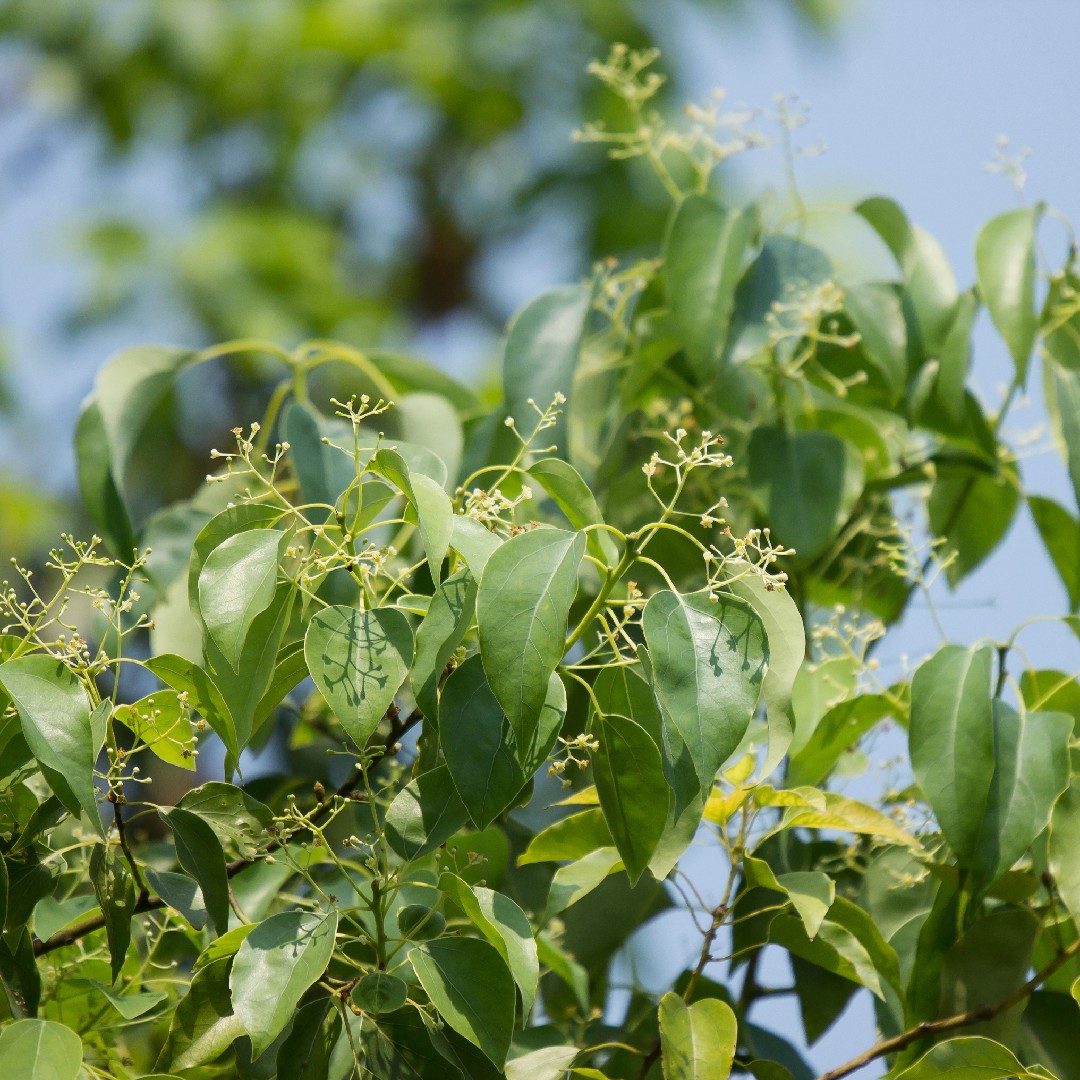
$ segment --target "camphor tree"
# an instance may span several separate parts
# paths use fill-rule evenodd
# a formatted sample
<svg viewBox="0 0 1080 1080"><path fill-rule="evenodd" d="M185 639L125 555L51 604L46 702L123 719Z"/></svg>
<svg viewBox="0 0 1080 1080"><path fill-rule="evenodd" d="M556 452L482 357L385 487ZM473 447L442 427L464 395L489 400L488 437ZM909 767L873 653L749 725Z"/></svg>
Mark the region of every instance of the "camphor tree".
<svg viewBox="0 0 1080 1080"><path fill-rule="evenodd" d="M1074 264L1041 269L1035 251L1041 205L993 218L976 238L978 283L961 292L937 244L887 198L870 198L849 210L896 260L892 281L838 280L829 251L806 241L801 201L787 220L769 198L733 207L711 193L715 163L762 138L710 104L671 128L649 109L658 84L649 55L618 48L593 70L627 108L629 124L582 133L650 166L672 198L670 223L652 258L600 266L591 280L544 293L516 316L504 340L501 400L491 403L419 360L316 340L291 350L248 340L197 353L155 346L125 351L104 366L75 433L81 489L101 539L64 538L44 576L17 571L0 598L2 1006L3 1077L467 1078L813 1078L797 1048L770 1027L770 1000L793 994L812 1043L862 987L874 996L878 1031L851 1032L851 1056L824 1075L835 1080L871 1061L905 1079L1077 1076L1080 791L1070 762L1080 690L1068 674L1024 666L1020 627L1008 641L931 642L913 675L883 684L874 648L939 574L955 585L997 547L1022 505L1030 510L1076 609L1080 528L1070 508L1026 494L1002 425L1039 352L1052 416L1074 487L1080 488L1080 316ZM131 495L131 476L166 475L173 440L162 407L199 365L253 354L282 372L258 422L236 428L201 491L153 510ZM673 906L695 921L701 940L666 993L632 985L625 1013L614 1006L615 958L638 928ZM857 747L887 725L906 733L913 783L869 805L837 790L861 759ZM972 321L983 304L1016 363L1012 391L993 413L968 389ZM759 962L766 948L790 957L791 982L772 985ZM780 143L790 161L796 115L780 109ZM176 783L202 760L198 787Z"/></svg>

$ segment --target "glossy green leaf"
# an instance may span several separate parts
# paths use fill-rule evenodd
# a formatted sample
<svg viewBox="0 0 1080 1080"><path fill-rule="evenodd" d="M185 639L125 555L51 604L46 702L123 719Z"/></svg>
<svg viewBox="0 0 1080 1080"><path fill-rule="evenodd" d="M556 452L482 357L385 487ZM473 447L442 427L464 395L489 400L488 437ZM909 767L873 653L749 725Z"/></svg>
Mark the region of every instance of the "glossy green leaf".
<svg viewBox="0 0 1080 1080"><path fill-rule="evenodd" d="M664 831L668 817L668 785L664 772L660 749L651 733L627 716L593 714L590 731L599 743L599 749L592 753L592 771L604 815L631 882L635 883L648 865Z"/></svg>
<svg viewBox="0 0 1080 1080"><path fill-rule="evenodd" d="M968 649L948 644L920 667L913 677L909 739L909 750L915 777L945 836L962 865L975 866L981 858L982 822L988 801L994 765L994 727L990 688L992 653L988 647Z"/></svg>
<svg viewBox="0 0 1080 1080"><path fill-rule="evenodd" d="M385 972L373 971L364 976L353 989L351 997L354 1003L366 1012L375 1015L393 1012L405 1004L409 988L402 979Z"/></svg>
<svg viewBox="0 0 1080 1080"><path fill-rule="evenodd" d="M692 194L681 201L670 227L664 251L664 274L673 327L684 345L697 375L704 380L712 373L725 348L738 284L742 276L747 251L759 227L758 214L753 206L743 210L724 208L712 198Z"/></svg>
<svg viewBox="0 0 1080 1080"><path fill-rule="evenodd" d="M69 811L77 817L81 811L85 812L93 827L103 836L92 772L101 746L91 720L90 702L80 682L62 662L48 655L34 654L9 660L0 665L0 684L17 708L24 738L41 765L55 772L63 782L54 789Z"/></svg>
<svg viewBox="0 0 1080 1080"><path fill-rule="evenodd" d="M763 684L763 693L769 725L768 749L759 773L766 778L779 763L790 746L794 731L792 693L796 676L806 656L806 639L801 615L797 605L787 590L767 589L760 578L752 575L732 582L727 586L730 592L748 602L763 622L769 647L768 667Z"/></svg>
<svg viewBox="0 0 1080 1080"><path fill-rule="evenodd" d="M539 975L537 947L528 917L512 899L504 894L482 886L470 886L457 875L443 872L439 880L439 888L453 903L457 905L504 959L521 994L523 1020L528 1021L536 998Z"/></svg>
<svg viewBox="0 0 1080 1080"><path fill-rule="evenodd" d="M444 764L413 779L397 793L386 812L385 819L386 838L391 848L404 859L415 860L434 850L456 833L466 822L468 813L458 794L449 771Z"/></svg>
<svg viewBox="0 0 1080 1080"><path fill-rule="evenodd" d="M156 870L148 866L144 872L149 888L169 906L179 912L195 929L201 929L206 925L207 917L205 901L198 883L186 874L177 872Z"/></svg>
<svg viewBox="0 0 1080 1080"><path fill-rule="evenodd" d="M587 285L571 285L554 289L539 296L516 315L511 324L503 356L503 380L507 414L515 419L519 431L526 437L531 433L539 417L529 399L541 410L548 408L559 392L566 400L560 422L544 437L560 456L565 457L567 448L567 416L573 405L574 379L592 303L592 288Z"/></svg>
<svg viewBox="0 0 1080 1080"><path fill-rule="evenodd" d="M212 678L203 668L189 660L174 654L164 654L147 659L145 666L172 689L188 695L188 703L193 712L204 718L222 741L234 759L239 755L236 730L230 711Z"/></svg>
<svg viewBox="0 0 1080 1080"><path fill-rule="evenodd" d="M89 875L100 907L105 920L105 926L110 955L112 979L114 983L124 963L131 938L131 924L136 898L136 892L131 873L120 848L110 844L97 844L92 851L89 866Z"/></svg>
<svg viewBox="0 0 1080 1080"><path fill-rule="evenodd" d="M441 566L452 540L454 525L454 510L450 500L440 483L422 473L411 473L403 458L393 449L380 449L373 458L373 466L403 492L415 511L420 533L433 581L438 584L441 574Z"/></svg>
<svg viewBox="0 0 1080 1080"><path fill-rule="evenodd" d="M478 521L458 513L454 518L451 545L453 549L459 553L475 579L479 580L491 555L503 544L502 539Z"/></svg>
<svg viewBox="0 0 1080 1080"><path fill-rule="evenodd" d="M725 1002L714 998L700 1000L688 1005L677 994L669 992L660 1000L659 1021L661 1041L661 1060L665 1080L726 1080L730 1073L734 1057L738 1032L735 1014Z"/></svg>
<svg viewBox="0 0 1080 1080"><path fill-rule="evenodd" d="M475 654L466 659L449 677L443 687L439 710L439 739L448 768L461 798L477 828L485 828L515 802L522 790L546 759L556 740L566 711L566 692L561 680L553 673L549 678L548 694L531 744L522 752L487 679L480 657Z"/></svg>
<svg viewBox="0 0 1080 1080"><path fill-rule="evenodd" d="M176 806L197 815L211 827L221 843L242 858L253 859L261 846L267 844L269 828L273 825L274 817L270 809L241 788L231 784L211 781L186 792Z"/></svg>
<svg viewBox="0 0 1080 1080"><path fill-rule="evenodd" d="M439 682L448 662L463 639L474 618L477 587L475 579L467 568L448 577L436 590L432 597L427 613L416 632L416 651L410 674L411 687L417 704L427 719L437 720L439 707L438 690Z"/></svg>
<svg viewBox="0 0 1080 1080"><path fill-rule="evenodd" d="M487 942L473 938L443 938L414 947L407 955L421 984L442 1018L450 1027L478 1047L499 1069L503 1066L509 1049L514 1023L514 985L509 969L496 948Z"/></svg>
<svg viewBox="0 0 1080 1080"><path fill-rule="evenodd" d="M982 227L976 241L975 260L980 293L994 323L1004 339L1012 355L1020 381L1024 379L1038 327L1038 317L1035 306L1035 286L1037 274L1035 255L1037 226L1045 208L1040 205L1000 214Z"/></svg>
<svg viewBox="0 0 1080 1080"><path fill-rule="evenodd" d="M304 651L304 641L286 642L278 651L270 681L257 704L252 719L252 736L257 736L264 723L271 717L287 696L309 677L306 657Z"/></svg>
<svg viewBox="0 0 1080 1080"><path fill-rule="evenodd" d="M289 445L289 457L299 481L303 502L311 504L321 504L333 507L347 487L356 480L355 464L350 455L343 454L339 449L321 441L329 433L324 431L319 414L309 405L294 400L289 406L284 417L284 433Z"/></svg>
<svg viewBox="0 0 1080 1080"><path fill-rule="evenodd" d="M277 590L277 577L284 534L274 530L256 529L235 534L222 542L208 556L199 575L199 607L207 632L234 670L238 669L242 650L254 618L270 606Z"/></svg>
<svg viewBox="0 0 1080 1080"><path fill-rule="evenodd" d="M1009 1080L1017 1076L1022 1079L1036 1075L1026 1070L1011 1051L1001 1044L990 1039L977 1036L962 1036L939 1043L922 1056L914 1064L897 1074L896 1080Z"/></svg>
<svg viewBox="0 0 1080 1080"><path fill-rule="evenodd" d="M1080 606L1080 522L1062 506L1054 500L1040 496L1028 495L1028 504L1037 530L1066 591L1068 610L1075 613Z"/></svg>
<svg viewBox="0 0 1080 1080"><path fill-rule="evenodd" d="M159 807L158 813L172 831L178 860L181 866L200 886L210 923L218 935L228 931L229 908L228 881L223 850L219 841L211 826L196 814L180 807Z"/></svg>
<svg viewBox="0 0 1080 1080"><path fill-rule="evenodd" d="M82 1042L77 1034L65 1025L51 1021L28 1018L18 1020L0 1031L0 1054L5 1080L75 1080L80 1075L83 1058Z"/></svg>
<svg viewBox="0 0 1080 1080"><path fill-rule="evenodd" d="M505 712L516 740L518 759L523 762L536 734L548 693L550 677L564 655L568 614L577 589L577 576L585 546L585 535L553 529L536 529L514 536L493 552L483 571L476 602L477 621L482 660L492 692Z"/></svg>
<svg viewBox="0 0 1080 1080"><path fill-rule="evenodd" d="M548 457L534 463L528 468L529 475L539 483L574 529L581 530L590 525L602 524L604 520L591 489L573 466L559 458ZM605 529L593 529L587 535L587 547L590 553L609 566L614 566L620 557L618 543L613 535Z"/></svg>
<svg viewBox="0 0 1080 1080"><path fill-rule="evenodd" d="M755 427L749 445L749 478L753 496L764 512L771 527L774 541L795 549L798 561L805 566L826 551L850 516L863 489L865 474L862 458L850 442L826 431L787 432L778 427Z"/></svg>
<svg viewBox="0 0 1080 1080"><path fill-rule="evenodd" d="M229 979L232 957L210 964L195 974L186 993L177 1004L166 1040L156 1063L156 1069L183 1070L212 1062L246 1033L240 1017L234 1014Z"/></svg>
<svg viewBox="0 0 1080 1080"><path fill-rule="evenodd" d="M597 808L570 815L546 827L535 836L518 859L518 866L541 862L576 860L600 848L613 846L613 840L603 811Z"/></svg>
<svg viewBox="0 0 1080 1080"><path fill-rule="evenodd" d="M995 766L982 823L982 837L977 848L980 856L976 867L987 884L1009 868L1028 850L1035 839L1047 826L1054 803L1069 782L1069 744L1073 727L1073 717L1061 712L1033 712L1015 709L1006 702L994 700L993 712Z"/></svg>
<svg viewBox="0 0 1080 1080"><path fill-rule="evenodd" d="M113 716L150 748L159 759L180 768L194 771L196 767L193 737L195 733L190 709L181 704L177 691L163 690L147 696L134 703L117 707Z"/></svg>
<svg viewBox="0 0 1080 1080"><path fill-rule="evenodd" d="M251 1039L253 1056L258 1057L290 1021L303 994L324 973L334 949L338 919L335 911L325 914L300 911L284 911L265 919L245 937L235 956L229 978L234 1011Z"/></svg>
<svg viewBox="0 0 1080 1080"><path fill-rule="evenodd" d="M546 935L538 934L536 938L539 959L542 965L559 978L572 993L575 1001L583 1016L589 1013L589 975L583 966L575 961L568 953L557 945Z"/></svg>
<svg viewBox="0 0 1080 1080"><path fill-rule="evenodd" d="M100 993L124 1019L131 1020L146 1014L169 997L165 991L158 990L123 994L115 992L112 988L95 979L86 979L80 981L96 993Z"/></svg>
<svg viewBox="0 0 1080 1080"><path fill-rule="evenodd" d="M653 684L666 724L676 731L688 749L704 796L711 787L715 774L740 744L754 713L770 656L762 620L746 602L726 595L712 602L707 591L683 595L664 590L653 595L644 608L642 624L652 663Z"/></svg>
<svg viewBox="0 0 1080 1080"><path fill-rule="evenodd" d="M344 729L361 749L377 729L408 673L413 660L414 646L412 630L405 615L399 610L387 607L361 611L345 607L331 607L319 611L310 621L305 637L305 655L313 680Z"/></svg>

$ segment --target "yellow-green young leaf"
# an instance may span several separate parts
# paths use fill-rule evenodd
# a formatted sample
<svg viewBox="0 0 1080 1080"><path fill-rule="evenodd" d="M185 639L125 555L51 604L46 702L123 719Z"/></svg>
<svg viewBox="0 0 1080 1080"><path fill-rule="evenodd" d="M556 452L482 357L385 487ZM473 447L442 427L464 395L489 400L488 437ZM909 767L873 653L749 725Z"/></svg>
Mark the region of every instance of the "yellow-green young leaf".
<svg viewBox="0 0 1080 1080"><path fill-rule="evenodd" d="M707 796L717 772L741 743L754 714L769 661L769 650L762 621L750 605L736 597L723 596L712 602L707 591L684 595L664 590L653 595L644 608L642 624L651 661L653 686L661 708L665 727L670 727L685 745L696 772L702 795Z"/></svg>
<svg viewBox="0 0 1080 1080"><path fill-rule="evenodd" d="M515 316L510 326L503 358L503 385L506 396L506 413L514 418L523 437L529 435L539 418L532 402L541 410L549 408L558 392L565 398L559 423L543 436L559 456L565 457L567 452L568 415L573 406L574 379L592 304L592 287L588 285L572 285L554 289L539 296Z"/></svg>
<svg viewBox="0 0 1080 1080"><path fill-rule="evenodd" d="M208 917L217 934L224 934L228 929L229 907L229 888L224 855L220 842L210 825L197 815L181 807L159 807L158 813L172 831L178 861L183 869L198 883L202 893Z"/></svg>
<svg viewBox="0 0 1080 1080"><path fill-rule="evenodd" d="M972 867L979 861L984 817L994 768L994 731L990 684L992 652L988 647L970 649L948 644L920 667L913 678L909 739L909 750L915 777L947 840L963 866Z"/></svg>
<svg viewBox="0 0 1080 1080"><path fill-rule="evenodd" d="M147 696L134 703L117 707L113 717L123 724L160 759L170 764L192 771L196 768L194 732L190 708L179 700L178 691L163 690Z"/></svg>
<svg viewBox="0 0 1080 1080"><path fill-rule="evenodd" d="M964 1036L939 1043L906 1069L897 1075L896 1080L981 1080L1025 1080L1029 1077L1046 1077L1051 1075L1045 1072L1034 1073L1027 1070L1009 1049L997 1042L980 1036Z"/></svg>
<svg viewBox="0 0 1080 1080"><path fill-rule="evenodd" d="M17 1020L0 1032L0 1059L5 1080L76 1080L80 1073L83 1059L82 1042L78 1035L67 1026L51 1021L28 1018Z"/></svg>
<svg viewBox="0 0 1080 1080"><path fill-rule="evenodd" d="M760 775L766 778L780 762L792 742L794 727L792 692L796 676L805 658L806 652L805 630L799 609L787 590L769 590L757 576L750 576L728 584L729 591L750 603L764 624L769 648L769 663L763 686L763 693L768 719L768 747Z"/></svg>
<svg viewBox="0 0 1080 1080"><path fill-rule="evenodd" d="M358 747L363 748L378 726L408 674L414 655L413 634L407 618L400 610L387 607L361 611L347 607L330 607L317 612L310 621L305 637L305 657L313 680L344 729Z"/></svg>
<svg viewBox="0 0 1080 1080"><path fill-rule="evenodd" d="M174 691L188 694L188 704L193 711L204 718L219 737L234 760L240 755L235 726L229 709L213 679L202 667L180 656L173 654L163 654L146 660L145 666Z"/></svg>
<svg viewBox="0 0 1080 1080"><path fill-rule="evenodd" d="M449 548L454 528L454 516L453 505L440 483L421 472L412 473L402 456L392 449L384 448L375 453L372 464L381 475L396 485L405 495L415 513L433 582L437 585L440 579L442 562Z"/></svg>
<svg viewBox="0 0 1080 1080"><path fill-rule="evenodd" d="M1035 262L1036 231L1045 208L1041 205L1000 214L983 226L977 238L975 256L979 291L995 325L1005 341L1014 360L1020 381L1024 379L1038 327L1038 317L1035 306L1035 285L1037 274Z"/></svg>
<svg viewBox="0 0 1080 1080"><path fill-rule="evenodd" d="M792 807L785 813L782 823L775 832L785 828L814 828L835 829L885 838L912 848L921 848L920 842L890 817L868 805L837 793L824 792L824 809Z"/></svg>
<svg viewBox="0 0 1080 1080"><path fill-rule="evenodd" d="M156 1063L156 1069L179 1070L193 1068L213 1061L246 1033L240 1017L234 1014L229 979L232 957L209 964L194 975L187 993L178 1002L166 1040Z"/></svg>
<svg viewBox="0 0 1080 1080"><path fill-rule="evenodd" d="M131 924L136 897L134 883L123 854L117 845L105 844L96 844L91 854L89 866L89 875L104 919L110 955L112 980L115 981L124 963L131 937Z"/></svg>
<svg viewBox="0 0 1080 1080"><path fill-rule="evenodd" d="M450 774L445 765L440 765L412 780L397 793L387 810L384 821L387 841L392 849L405 860L413 861L432 851L451 837L466 823L468 813L457 792Z"/></svg>
<svg viewBox="0 0 1080 1080"><path fill-rule="evenodd" d="M464 637L474 617L477 588L475 579L468 569L463 569L447 578L436 590L431 599L427 612L416 633L416 651L410 674L410 680L415 700L427 720L435 722L438 716L438 684L447 663Z"/></svg>
<svg viewBox="0 0 1080 1080"><path fill-rule="evenodd" d="M1029 712L1025 709L1017 710L1000 699L993 701L995 767L984 816L977 869L983 882L988 884L1017 861L1046 827L1055 801L1069 783L1069 743L1073 726L1073 719L1063 712Z"/></svg>
<svg viewBox="0 0 1080 1080"><path fill-rule="evenodd" d="M732 1067L737 1039L737 1023L734 1013L726 1003L717 999L703 999L688 1005L676 993L668 992L661 1000L658 1011L661 1039L661 1057L664 1080L726 1080Z"/></svg>
<svg viewBox="0 0 1080 1080"><path fill-rule="evenodd" d="M554 746L566 711L566 693L561 679L553 673L549 678L549 691L532 744L521 754L515 737L490 687L479 655L473 654L451 674L442 688L439 710L439 739L446 763L458 792L474 823L482 829L512 805Z"/></svg>
<svg viewBox="0 0 1080 1080"><path fill-rule="evenodd" d="M851 514L864 486L865 470L861 455L849 441L826 431L787 432L781 427L762 427L754 428L749 445L749 480L752 494L771 527L774 540L795 549L797 562L806 566L827 549Z"/></svg>
<svg viewBox="0 0 1080 1080"><path fill-rule="evenodd" d="M447 938L423 943L410 950L408 958L421 985L442 1018L452 1029L478 1047L500 1069L504 1064L512 1037L515 1013L515 990L511 974L499 952L489 942L473 938Z"/></svg>
<svg viewBox="0 0 1080 1080"><path fill-rule="evenodd" d="M704 380L714 370L725 350L738 283L742 277L747 250L760 225L756 208L752 206L742 210L724 208L712 198L692 194L681 202L670 227L664 253L664 274L674 330L682 341L694 370Z"/></svg>
<svg viewBox="0 0 1080 1080"><path fill-rule="evenodd" d="M649 863L667 824L669 792L660 750L652 735L632 719L614 714L603 716L595 713L591 722L591 734L599 741L599 747L592 755L592 770L602 810L631 882L635 883Z"/></svg>
<svg viewBox="0 0 1080 1080"><path fill-rule="evenodd" d="M518 857L518 865L522 866L537 862L576 860L599 848L612 846L613 840L602 809L592 809L566 817L543 829L531 841L525 851Z"/></svg>
<svg viewBox="0 0 1080 1080"><path fill-rule="evenodd" d="M545 924L555 915L567 909L595 889L610 875L624 868L618 849L612 846L599 848L558 869L552 878L543 920Z"/></svg>
<svg viewBox="0 0 1080 1080"><path fill-rule="evenodd" d="M564 655L568 614L577 589L577 575L585 547L585 534L553 529L538 529L515 535L493 552L485 565L480 582L476 605L480 650L489 685L505 713L516 740L519 761L523 761L535 737L549 689L549 679Z"/></svg>
<svg viewBox="0 0 1080 1080"><path fill-rule="evenodd" d="M743 871L747 884L770 889L785 894L804 923L808 937L813 940L835 899L835 886L833 880L823 871L806 871L775 874L770 866L762 860L747 856L743 862Z"/></svg>
<svg viewBox="0 0 1080 1080"><path fill-rule="evenodd" d="M51 771L48 778L56 794L73 815L85 812L93 827L104 836L92 777L101 742L91 717L90 702L80 682L61 661L41 653L10 659L0 665L0 685L17 708L25 741L40 764Z"/></svg>
<svg viewBox="0 0 1080 1080"><path fill-rule="evenodd" d="M453 903L457 905L503 957L521 994L523 1022L528 1020L536 997L539 975L537 948L532 929L527 916L510 897L482 886L470 886L455 874L443 873L439 880L439 888Z"/></svg>
<svg viewBox="0 0 1080 1080"><path fill-rule="evenodd" d="M338 919L336 910L326 914L298 911L286 911L271 916L259 924L244 938L234 958L229 980L234 1010L252 1041L252 1056L257 1058L273 1041L291 1019L304 992L323 975L333 952Z"/></svg>
<svg viewBox="0 0 1080 1080"><path fill-rule="evenodd" d="M566 1073L579 1052L578 1048L573 1046L548 1046L526 1053L507 1062L505 1070L506 1080L564 1080Z"/></svg>
<svg viewBox="0 0 1080 1080"><path fill-rule="evenodd" d="M234 671L238 667L242 649L253 620L272 603L277 589L277 576L284 533L267 529L257 529L235 534L224 541L210 553L199 575L199 609L208 633Z"/></svg>

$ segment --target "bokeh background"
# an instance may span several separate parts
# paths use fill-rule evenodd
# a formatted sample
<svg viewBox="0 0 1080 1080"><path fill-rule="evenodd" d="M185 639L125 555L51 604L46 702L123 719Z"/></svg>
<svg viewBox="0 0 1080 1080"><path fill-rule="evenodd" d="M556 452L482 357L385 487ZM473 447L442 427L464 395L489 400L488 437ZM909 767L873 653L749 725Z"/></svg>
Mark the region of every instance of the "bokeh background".
<svg viewBox="0 0 1080 1080"><path fill-rule="evenodd" d="M614 41L661 47L670 110L724 86L729 102L771 108L775 95L795 93L813 112L798 141L829 148L797 163L813 229L833 229L829 208L888 193L940 240L964 287L974 279L973 240L983 221L1023 200L1041 200L1080 220L1080 160L1075 68L1080 12L1075 0L908 0L639 0L0 0L0 551L28 559L79 520L71 446L74 418L99 366L115 349L147 340L201 346L228 338L267 338L288 347L312 335L413 352L481 385L491 380L500 332L515 309L544 287L576 279L599 257L653 253L669 201L645 172L571 139L571 131L615 108L584 69ZM1027 517L1020 517L1000 552L937 605L937 614L956 641L1006 635L1030 613L1063 611L1062 591ZM189 488L223 429L254 414L260 370L254 359L190 384L162 421L182 433L184 452L168 482ZM627 976L662 987L695 948L692 928L672 914L650 929L622 960ZM1038 407L1017 409L1012 433L1029 444L1022 465L1030 489L1070 500ZM874 1024L868 995L858 994L840 1021L806 1055L821 1069L864 1047ZM879 655L887 675L897 675L935 646L939 636L925 608L917 607ZM783 185L783 163L767 149L743 155L719 174L731 198ZM985 402L998 402L1010 361L984 315L976 334L975 385ZM1078 668L1075 642L1047 628L1027 639L1041 667ZM1030 174L1023 192L987 168L1003 134ZM778 1000L766 1021L796 1041L801 1027L794 1008ZM1041 237L1047 262L1061 261L1066 229L1050 218Z"/></svg>

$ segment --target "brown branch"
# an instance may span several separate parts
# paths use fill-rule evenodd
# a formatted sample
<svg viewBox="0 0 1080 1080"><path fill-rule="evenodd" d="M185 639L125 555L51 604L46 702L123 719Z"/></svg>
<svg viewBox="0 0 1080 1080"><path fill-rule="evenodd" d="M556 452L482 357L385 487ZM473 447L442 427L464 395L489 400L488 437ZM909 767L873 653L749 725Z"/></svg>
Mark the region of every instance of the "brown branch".
<svg viewBox="0 0 1080 1080"><path fill-rule="evenodd" d="M1014 992L995 1004L979 1006L968 1011L938 1020L923 1022L896 1036L881 1041L848 1062L819 1076L816 1080L839 1080L877 1059L902 1050L926 1037L945 1033L991 1019L1015 1005L1021 1003L1041 986L1059 969L1080 952L1080 938L1060 951L1050 963Z"/></svg>
<svg viewBox="0 0 1080 1080"><path fill-rule="evenodd" d="M105 926L105 913L99 913L44 940L34 938L34 956L41 956L71 944ZM365 771L370 771L387 758L397 753L401 737L423 719L420 710L414 710L405 720L393 719L390 731L380 750L369 763ZM338 798L346 798L362 783L363 772L355 769L352 775L331 794L323 798L313 810L310 816L315 819L325 816ZM132 910L132 916L164 908L167 904L159 897L151 897L145 889L140 894ZM230 879L259 862L237 858L226 865L227 874ZM274 840L264 850L265 855L282 847L281 840Z"/></svg>

